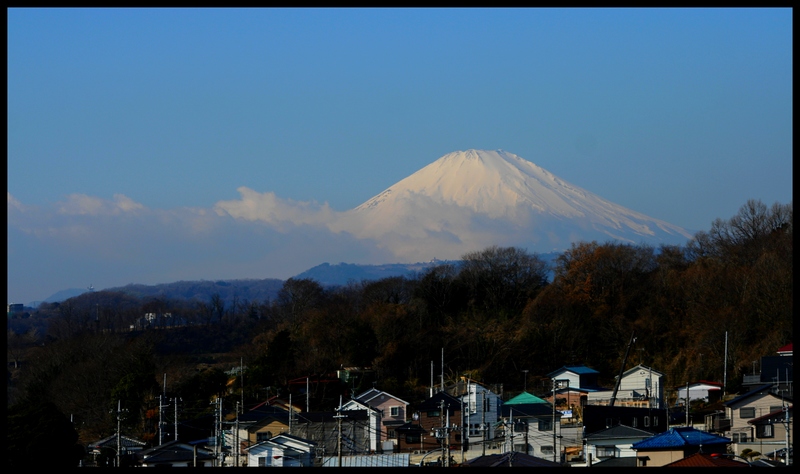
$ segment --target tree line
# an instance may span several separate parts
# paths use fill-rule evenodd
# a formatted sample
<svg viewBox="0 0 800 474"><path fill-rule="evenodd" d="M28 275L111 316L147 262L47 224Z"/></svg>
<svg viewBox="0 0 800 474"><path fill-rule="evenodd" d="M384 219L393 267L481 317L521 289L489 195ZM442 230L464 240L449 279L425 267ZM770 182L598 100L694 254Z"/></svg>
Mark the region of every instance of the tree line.
<svg viewBox="0 0 800 474"><path fill-rule="evenodd" d="M414 278L394 277L327 288L310 279L288 279L273 299L249 301L215 295L206 300L143 299L120 292L98 292L43 306L33 313L26 332L9 331L9 378L9 413L47 402L80 421L75 427L85 442L113 434L117 416L111 413L120 399L126 409L125 426L144 440L155 436L159 398L180 399L181 418L187 420L211 414L210 398L220 395L251 404L278 393L291 394L291 379L331 374L344 367L370 367L375 376L358 386L343 384L339 393L376 387L415 404L427 397L433 362L449 384L462 376L489 384L502 384L506 391L547 391L546 374L565 365L584 364L598 371L603 385L612 387L632 332L638 338L627 365L642 363L666 374L666 387L677 387L689 380L727 380L729 393L736 390L754 362L792 340L792 203L767 205L751 199L731 219L718 219L683 246L652 246L610 242L577 242L557 257L552 268L538 255L516 247L491 247L465 254L459 262L437 265ZM146 313L169 315L181 324L131 331L131 325ZM331 410L340 400L316 384L312 409ZM247 368L242 377L230 377L223 370L242 363Z"/></svg>

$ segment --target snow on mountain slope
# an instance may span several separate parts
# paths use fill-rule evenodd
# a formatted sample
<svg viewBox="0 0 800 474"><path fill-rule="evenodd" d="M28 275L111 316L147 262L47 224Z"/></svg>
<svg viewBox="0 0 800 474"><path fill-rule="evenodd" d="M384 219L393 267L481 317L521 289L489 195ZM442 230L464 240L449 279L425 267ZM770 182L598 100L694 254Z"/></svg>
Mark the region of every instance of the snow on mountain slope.
<svg viewBox="0 0 800 474"><path fill-rule="evenodd" d="M567 249L572 242L580 240L615 240L656 245L662 243L682 244L692 237L685 229L617 205L561 179L540 167L514 154L500 150L466 150L447 154L345 214L341 226L358 237L373 239L399 257L408 259L459 258L464 252L479 250L490 245L525 247L530 251L543 252Z"/></svg>

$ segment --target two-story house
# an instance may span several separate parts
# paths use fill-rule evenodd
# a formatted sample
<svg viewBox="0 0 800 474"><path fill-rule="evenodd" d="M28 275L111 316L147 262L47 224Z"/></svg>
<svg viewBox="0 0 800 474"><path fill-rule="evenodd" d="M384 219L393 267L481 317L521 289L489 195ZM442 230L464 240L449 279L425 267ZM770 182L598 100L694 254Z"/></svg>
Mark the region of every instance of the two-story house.
<svg viewBox="0 0 800 474"><path fill-rule="evenodd" d="M759 424L750 422L777 412L783 412L784 407L788 407L792 403L791 399L775 392L776 385L771 383L757 387L749 392L723 403L726 418L730 423L723 433L732 440L731 448L733 453L737 454L748 448L762 453L763 439L757 439L756 435Z"/></svg>
<svg viewBox="0 0 800 474"><path fill-rule="evenodd" d="M440 447L445 444L453 454L461 450L462 438L461 426L462 403L461 399L453 396L444 391L440 391L435 394L415 407L415 424L421 428L423 433L420 447L416 447L412 444L405 447L401 445L401 449L419 449L426 451Z"/></svg>
<svg viewBox="0 0 800 474"><path fill-rule="evenodd" d="M506 446L502 451L516 451L546 459L556 462L560 461L561 450L560 423L561 413L553 408L552 404L527 392L523 393L507 401L500 407L501 423L499 423L498 441Z"/></svg>
<svg viewBox="0 0 800 474"><path fill-rule="evenodd" d="M624 371L618 385L617 390L600 389L594 390L587 394L587 405L611 405L613 400L613 405L619 407L654 408L658 409L666 407L665 393L662 381L664 374L650 367L641 364Z"/></svg>
<svg viewBox="0 0 800 474"><path fill-rule="evenodd" d="M382 427L382 412L379 410L357 400L350 400L342 405L341 410L345 412L356 410L366 411L368 415L368 431L367 435L369 439L369 453L375 453L382 452L384 448L388 448L388 452L393 452L393 446L391 442L388 446L381 446L382 437L386 435Z"/></svg>
<svg viewBox="0 0 800 474"><path fill-rule="evenodd" d="M397 450L397 437L396 429L406 423L409 419L408 409L409 403L387 392L372 388L354 397L355 400L380 412L381 416L378 445L382 451L386 451L391 452Z"/></svg>
<svg viewBox="0 0 800 474"><path fill-rule="evenodd" d="M460 399L464 407L463 416L459 423L464 426L466 449L481 449L484 444L490 444L496 435L495 431L499 416L499 408L502 404L501 397L482 384L462 376L460 381L447 389L448 393Z"/></svg>

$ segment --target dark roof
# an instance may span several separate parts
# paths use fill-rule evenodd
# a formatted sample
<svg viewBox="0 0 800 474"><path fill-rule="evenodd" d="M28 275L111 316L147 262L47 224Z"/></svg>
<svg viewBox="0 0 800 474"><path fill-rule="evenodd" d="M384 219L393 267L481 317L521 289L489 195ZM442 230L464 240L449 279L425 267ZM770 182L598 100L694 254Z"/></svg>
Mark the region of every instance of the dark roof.
<svg viewBox="0 0 800 474"><path fill-rule="evenodd" d="M444 400L445 404L451 414L456 408L460 410L461 404L461 400L445 392L438 392L431 397L419 404L417 408L420 411L426 411L440 409L440 402Z"/></svg>
<svg viewBox="0 0 800 474"><path fill-rule="evenodd" d="M563 467L558 463L519 452L506 452L508 453L486 455L477 457L465 462L462 466L465 467Z"/></svg>
<svg viewBox="0 0 800 474"><path fill-rule="evenodd" d="M595 440L619 438L634 438L636 437L644 439L653 436L653 432L646 431L625 425L620 424L605 429L599 430L584 437L587 440Z"/></svg>
<svg viewBox="0 0 800 474"><path fill-rule="evenodd" d="M553 406L549 403L544 404L538 403L532 403L534 404L501 405L500 410L500 414L505 417L512 415L515 417L553 417ZM560 418L562 414L560 411L556 410L555 414L556 418Z"/></svg>
<svg viewBox="0 0 800 474"><path fill-rule="evenodd" d="M143 449L147 443L141 440L123 435L120 435L120 446L129 451ZM89 444L88 447L92 449L99 449L105 447L110 447L116 450L117 442L117 435L111 435L111 436Z"/></svg>
<svg viewBox="0 0 800 474"><path fill-rule="evenodd" d="M625 457L618 457L608 458L604 460L597 462L592 462L592 467L637 467L637 457L627 456Z"/></svg>
<svg viewBox="0 0 800 474"><path fill-rule="evenodd" d="M150 464L159 463L186 462L190 462L194 459L201 461L214 459L214 455L210 454L206 450L198 448L196 458L193 447L185 443L174 440L158 446L137 453L137 457L144 463Z"/></svg>
<svg viewBox="0 0 800 474"><path fill-rule="evenodd" d="M681 459L664 465L661 467L751 467L749 464L732 459L729 457L712 454L696 453Z"/></svg>
<svg viewBox="0 0 800 474"><path fill-rule="evenodd" d="M755 395L762 394L772 394L771 390L773 386L772 382L767 384L763 384L756 387L748 392L728 401L722 404L727 407L734 405Z"/></svg>
<svg viewBox="0 0 800 474"><path fill-rule="evenodd" d="M732 441L727 438L709 433L690 427L677 427L671 428L667 431L653 436L649 438L633 444L632 449L637 450L668 449L686 447L694 447L715 445L728 444Z"/></svg>

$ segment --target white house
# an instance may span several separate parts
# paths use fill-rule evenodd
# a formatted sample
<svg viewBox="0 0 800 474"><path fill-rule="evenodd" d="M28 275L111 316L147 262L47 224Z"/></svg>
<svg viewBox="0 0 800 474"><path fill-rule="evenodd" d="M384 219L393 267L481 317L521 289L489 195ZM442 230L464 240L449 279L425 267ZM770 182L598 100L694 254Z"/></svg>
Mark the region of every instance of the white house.
<svg viewBox="0 0 800 474"><path fill-rule="evenodd" d="M646 431L623 425L616 425L593 433L584 437L584 458L587 467L597 462L612 458L636 458L636 451L631 448L633 444L653 436L652 432Z"/></svg>
<svg viewBox="0 0 800 474"><path fill-rule="evenodd" d="M369 448L371 452L375 453L379 451L379 447L385 435L382 431L382 416L381 411L357 400L350 400L341 406L341 411L360 410L365 410L368 414L368 422L364 429L366 430L365 438L369 440Z"/></svg>
<svg viewBox="0 0 800 474"><path fill-rule="evenodd" d="M662 381L664 374L650 367L638 365L623 372L616 394L611 390L594 391L587 394L587 404L596 405L609 405L613 396L615 406L621 406L662 409L666 407L664 388Z"/></svg>
<svg viewBox="0 0 800 474"><path fill-rule="evenodd" d="M247 467L313 467L316 454L316 443L288 434L280 434L247 448Z"/></svg>
<svg viewBox="0 0 800 474"><path fill-rule="evenodd" d="M685 386L678 388L677 393L676 405L685 405L687 398L687 392L690 403L694 400L704 400L705 402L709 402L721 399L722 389L722 384L717 382L699 381L700 382L691 383Z"/></svg>

